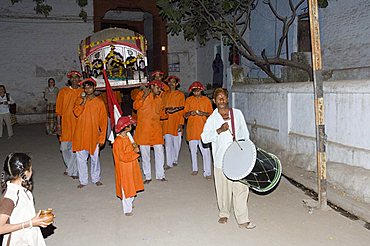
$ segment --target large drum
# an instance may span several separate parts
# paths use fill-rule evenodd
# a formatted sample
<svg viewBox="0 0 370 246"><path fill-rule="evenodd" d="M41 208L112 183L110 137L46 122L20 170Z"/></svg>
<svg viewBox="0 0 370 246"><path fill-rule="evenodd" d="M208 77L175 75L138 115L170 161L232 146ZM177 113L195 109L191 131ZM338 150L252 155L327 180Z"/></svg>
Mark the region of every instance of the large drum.
<svg viewBox="0 0 370 246"><path fill-rule="evenodd" d="M280 180L282 169L280 161L276 156L257 147L248 139L244 141L234 141L228 148L225 153L223 161L223 171L226 177L230 179L239 181L247 185L252 189L259 192L266 192L272 189Z"/></svg>

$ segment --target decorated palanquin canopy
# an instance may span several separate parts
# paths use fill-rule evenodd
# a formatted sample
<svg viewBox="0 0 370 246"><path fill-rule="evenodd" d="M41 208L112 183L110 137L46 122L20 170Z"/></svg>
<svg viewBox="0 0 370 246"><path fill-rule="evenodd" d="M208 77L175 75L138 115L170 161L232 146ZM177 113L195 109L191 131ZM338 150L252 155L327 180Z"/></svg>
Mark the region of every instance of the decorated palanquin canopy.
<svg viewBox="0 0 370 246"><path fill-rule="evenodd" d="M146 39L141 35L134 32L128 29L116 28L110 28L97 32L81 41L80 46L79 54L83 73L88 77L93 77L97 82L97 89L105 89L105 84L103 76L103 69L105 69L107 73L109 81L112 87L121 88L139 86L146 83L148 78L147 69L147 59L146 55L147 43Z"/></svg>

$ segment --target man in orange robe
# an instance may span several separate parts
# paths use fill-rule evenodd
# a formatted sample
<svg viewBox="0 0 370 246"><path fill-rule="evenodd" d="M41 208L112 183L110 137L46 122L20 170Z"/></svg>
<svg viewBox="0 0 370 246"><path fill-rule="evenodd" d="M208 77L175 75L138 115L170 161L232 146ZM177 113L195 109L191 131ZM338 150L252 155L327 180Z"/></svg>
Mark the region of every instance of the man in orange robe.
<svg viewBox="0 0 370 246"><path fill-rule="evenodd" d="M185 104L184 115L187 120L186 135L187 141L189 142L189 146L191 154L192 162L192 175L197 175L198 173L197 151L199 146L202 155L203 161L203 174L206 179L211 179L211 161L210 148L204 146L201 140L201 135L205 123L207 118L213 111L212 105L210 99L201 93L206 89L199 81L196 81L191 84L188 91L193 94L187 98Z"/></svg>
<svg viewBox="0 0 370 246"><path fill-rule="evenodd" d="M145 177L144 184L149 184L152 179L151 174L150 151L151 147L154 147L156 180L166 181L164 171L164 161L163 138L161 122L161 117L164 118L164 110L162 100L160 94L163 87L163 82L154 80L148 83L147 87L138 93L133 105L134 109L137 110L137 124L134 136L135 142L139 145L142 158L142 166Z"/></svg>
<svg viewBox="0 0 370 246"><path fill-rule="evenodd" d="M170 89L164 92L162 96L165 109L165 111L168 115L168 119L164 120L162 125L163 129L163 133L165 142L166 155L167 165L164 169L168 169L178 164L178 158L181 146L182 137L182 133L184 122L183 111L185 104L185 95L181 91L177 90L180 80L177 76L169 76L166 80Z"/></svg>
<svg viewBox="0 0 370 246"><path fill-rule="evenodd" d="M77 98L73 112L77 118L76 128L73 136L72 147L73 151L76 151L80 185L79 183L78 188L82 188L88 184L88 173L87 162L89 155L91 159L91 180L98 186L102 185L101 181L100 172L99 147L105 144L107 125L107 112L103 101L100 97L96 97L94 93L96 85L96 80L89 78L80 82L84 89L84 94L79 98Z"/></svg>
<svg viewBox="0 0 370 246"><path fill-rule="evenodd" d="M79 178L78 177L78 173L76 155L72 150L72 140L77 120L73 112L74 102L80 95L84 91L79 86L80 79L82 76L79 72L75 71L70 71L67 75L70 81L70 86L62 88L58 95L56 103L57 127L57 133L59 136L60 144L60 148L66 168L65 175L68 175L75 179Z"/></svg>

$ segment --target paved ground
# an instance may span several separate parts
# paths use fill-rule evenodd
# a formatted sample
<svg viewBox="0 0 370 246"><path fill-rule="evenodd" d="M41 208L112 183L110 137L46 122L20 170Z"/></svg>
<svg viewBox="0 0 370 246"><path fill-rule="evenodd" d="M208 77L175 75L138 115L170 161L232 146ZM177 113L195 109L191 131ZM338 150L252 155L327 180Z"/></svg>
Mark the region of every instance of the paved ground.
<svg viewBox="0 0 370 246"><path fill-rule="evenodd" d="M33 157L34 177L34 196L37 209L53 208L57 217L53 227L48 228L46 241L47 245L56 246L63 245L103 245L107 246L114 245L252 245L270 246L292 245L321 245L326 246L337 245L366 246L370 245L370 232L360 222L351 220L332 210L326 211L315 210L311 214L303 205L303 200L310 198L283 178L277 189L270 194L263 196L255 194L250 195L249 204L250 218L258 226L253 230L242 230L238 228L233 216L227 225L217 224L217 208L213 181L206 180L200 175L194 177L190 175L191 171L190 157L186 143L183 144L180 159L180 166L167 171L168 183L153 182L145 187L145 191L139 194L135 202L134 216L128 217L123 215L120 201L115 195L113 160L110 147L106 146L101 153L103 187L97 187L91 184L81 190L76 189L79 182L63 175L64 170L61 156L58 149L58 140L54 137L45 135L42 124L20 125L15 127L15 136L8 140L5 135L0 141L0 160L4 160L6 154L16 151L30 152Z"/></svg>

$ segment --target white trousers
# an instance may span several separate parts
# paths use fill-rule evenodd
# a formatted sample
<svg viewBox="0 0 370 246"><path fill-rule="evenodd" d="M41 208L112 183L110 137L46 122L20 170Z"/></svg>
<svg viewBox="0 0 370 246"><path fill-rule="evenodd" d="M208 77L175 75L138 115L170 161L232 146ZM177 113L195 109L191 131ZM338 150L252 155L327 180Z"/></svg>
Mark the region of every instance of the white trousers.
<svg viewBox="0 0 370 246"><path fill-rule="evenodd" d="M169 134L165 134L164 137L166 153L166 158L167 166L172 167L173 167L174 162L176 165L178 162L179 153L181 148L182 137L182 133L180 132L179 131L178 136L176 136Z"/></svg>
<svg viewBox="0 0 370 246"><path fill-rule="evenodd" d="M231 207L232 203L234 207L234 213L238 224L242 224L250 222L249 218L247 202L249 193L249 187L246 185L238 181L232 181L226 178L221 168L216 168L215 166L214 171L215 185L216 189L217 201L219 209L219 218L225 217L229 219Z"/></svg>
<svg viewBox="0 0 370 246"><path fill-rule="evenodd" d="M164 150L163 145L159 144L160 145L153 145L154 150L156 179L160 179L165 178L164 169ZM140 145L140 149L142 160L142 167L145 177L146 180L150 180L152 179L151 175L151 171L150 152L151 146L147 145Z"/></svg>
<svg viewBox="0 0 370 246"><path fill-rule="evenodd" d="M77 162L79 177L80 184L85 185L89 184L88 183L88 172L87 161L89 156L90 156L91 160L90 159L91 165L91 171L90 169L92 183L97 183L101 178L100 176L101 172L99 156L99 145L97 145L93 155L88 154L90 152L86 150L78 151L76 152L77 158Z"/></svg>
<svg viewBox="0 0 370 246"><path fill-rule="evenodd" d="M10 115L11 117L10 113L6 113L4 114L0 114L0 137L2 137L3 131L3 122L5 122L7 129L8 137L14 136L13 135L13 128L11 124L11 120Z"/></svg>
<svg viewBox="0 0 370 246"><path fill-rule="evenodd" d="M189 142L189 146L191 154L192 164L192 170L194 171L198 171L198 163L197 156L198 146L200 150L200 151L202 155L203 163L203 173L204 177L212 175L211 174L211 159L210 148L204 148L202 143L201 140L190 140Z"/></svg>
<svg viewBox="0 0 370 246"><path fill-rule="evenodd" d="M62 154L63 159L66 166L66 172L67 172L69 176L78 176L77 160L76 155L77 154L72 151L72 142L61 142L60 146L60 150Z"/></svg>
<svg viewBox="0 0 370 246"><path fill-rule="evenodd" d="M131 213L133 208L133 202L135 197L132 197L126 198L124 192L123 188L121 188L122 192L123 199L122 200L123 212L126 213Z"/></svg>

